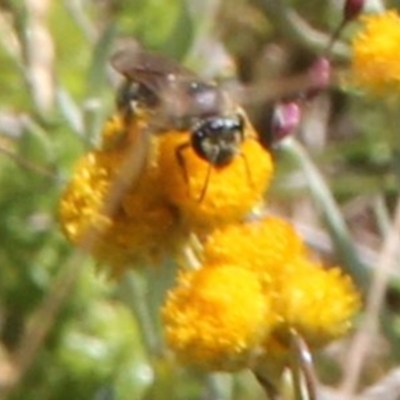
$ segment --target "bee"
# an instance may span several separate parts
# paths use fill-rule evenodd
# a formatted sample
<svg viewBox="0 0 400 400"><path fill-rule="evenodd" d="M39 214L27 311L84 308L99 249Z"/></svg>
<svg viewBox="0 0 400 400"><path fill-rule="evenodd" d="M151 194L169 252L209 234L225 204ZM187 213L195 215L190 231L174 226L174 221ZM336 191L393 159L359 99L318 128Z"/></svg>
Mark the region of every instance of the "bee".
<svg viewBox="0 0 400 400"><path fill-rule="evenodd" d="M221 168L226 166L238 155L242 156L246 165L246 170L249 177L249 171L247 162L241 152L240 147L245 138L245 120L243 112L236 106L227 93L214 83L201 78L193 72L177 62L157 53L137 49L132 46L116 52L111 59L112 66L125 77L125 81L119 91L117 97L117 107L128 120L137 116L145 114L152 132L161 134L172 130L180 132L189 132L188 141L176 147L176 155L177 161L182 170L184 179L188 184L188 174L184 159L184 151L191 147L198 156L209 163L207 175L199 200L200 203L205 195L212 168Z"/></svg>

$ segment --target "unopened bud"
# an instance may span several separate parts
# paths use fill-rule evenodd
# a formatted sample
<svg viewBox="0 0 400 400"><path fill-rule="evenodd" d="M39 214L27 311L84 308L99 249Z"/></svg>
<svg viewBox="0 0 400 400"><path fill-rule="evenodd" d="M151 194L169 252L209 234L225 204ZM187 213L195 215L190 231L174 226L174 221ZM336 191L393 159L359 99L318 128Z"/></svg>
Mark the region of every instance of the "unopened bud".
<svg viewBox="0 0 400 400"><path fill-rule="evenodd" d="M312 98L320 92L328 88L330 83L332 71L331 63L328 58L324 57L320 57L310 66L308 73L310 81L310 88L306 92L306 98Z"/></svg>
<svg viewBox="0 0 400 400"><path fill-rule="evenodd" d="M333 46L347 24L351 21L358 17L358 16L362 11L364 6L365 0L345 0L344 2L343 17L339 25L332 35L326 50L326 53L329 54Z"/></svg>
<svg viewBox="0 0 400 400"><path fill-rule="evenodd" d="M358 17L358 16L362 11L364 6L365 0L345 0L344 9L344 20L348 22Z"/></svg>
<svg viewBox="0 0 400 400"><path fill-rule="evenodd" d="M275 106L272 117L271 131L272 131L273 142L279 141L293 133L299 124L301 116L301 110L298 104L294 101L289 101L291 102L279 103Z"/></svg>

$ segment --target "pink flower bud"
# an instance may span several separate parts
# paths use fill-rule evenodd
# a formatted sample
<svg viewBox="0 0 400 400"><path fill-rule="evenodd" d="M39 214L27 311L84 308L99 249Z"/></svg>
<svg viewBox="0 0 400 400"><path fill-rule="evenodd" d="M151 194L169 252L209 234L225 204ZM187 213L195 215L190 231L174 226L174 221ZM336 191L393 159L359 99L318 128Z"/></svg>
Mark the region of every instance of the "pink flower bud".
<svg viewBox="0 0 400 400"><path fill-rule="evenodd" d="M365 0L346 0L344 6L344 20L346 21L350 21L356 18L362 12Z"/></svg>
<svg viewBox="0 0 400 400"><path fill-rule="evenodd" d="M332 68L331 67L331 63L328 58L324 57L319 57L311 66L308 73L310 78L310 85L312 91L320 91L326 89L329 85L331 77Z"/></svg>
<svg viewBox="0 0 400 400"><path fill-rule="evenodd" d="M279 141L293 133L294 130L296 129L300 122L301 114L301 110L297 102L293 101L282 103L278 103L275 107L273 111L271 127L273 142Z"/></svg>

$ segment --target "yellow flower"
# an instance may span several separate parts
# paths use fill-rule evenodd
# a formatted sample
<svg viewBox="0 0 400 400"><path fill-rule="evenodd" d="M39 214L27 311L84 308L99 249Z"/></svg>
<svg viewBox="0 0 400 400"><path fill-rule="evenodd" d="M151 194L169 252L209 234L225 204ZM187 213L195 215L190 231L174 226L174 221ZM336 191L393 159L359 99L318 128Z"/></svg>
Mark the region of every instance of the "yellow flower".
<svg viewBox="0 0 400 400"><path fill-rule="evenodd" d="M111 181L116 174L115 170L121 161L118 155L114 154L110 155L102 152L91 152L76 163L74 176L67 187L61 199L59 212L63 230L68 239L74 243L78 243L82 240L82 236L86 229L91 226L96 230L99 235L110 226L110 218L101 212L104 205L105 198L108 192Z"/></svg>
<svg viewBox="0 0 400 400"><path fill-rule="evenodd" d="M254 132L249 125L246 135L247 138L240 148L241 155L237 155L228 165L218 168L210 166L210 164L199 157L190 146L183 151L184 166L179 165L176 155L176 149L180 145L189 141L188 133L171 132L160 137L160 149L159 166L163 173L163 178L160 183L165 195L171 203L175 205L181 213L184 219L194 231L202 231L242 219L254 206L262 200L264 193L268 187L273 173L273 165L271 157L254 138ZM205 194L204 199L198 201L204 188ZM212 167L209 180L207 180L208 169ZM185 168L188 178L188 183L184 180Z"/></svg>
<svg viewBox="0 0 400 400"><path fill-rule="evenodd" d="M181 361L209 369L230 371L248 366L251 358L257 346L273 324L273 320L268 300L262 291L261 285L256 275L249 271L231 264L224 264L216 266L205 265L201 270L182 273L177 287L170 291L163 312L167 342Z"/></svg>
<svg viewBox="0 0 400 400"><path fill-rule="evenodd" d="M104 127L102 131L102 142L101 144L102 150L113 150L126 144L127 131L123 117L118 113L114 113L106 122Z"/></svg>
<svg viewBox="0 0 400 400"><path fill-rule="evenodd" d="M166 250L170 251L179 239L180 233L177 228L175 212L161 198L157 190L157 168L148 167L143 173L138 182L134 182L123 195L112 215L106 215L105 210L113 185L123 163L125 153L108 151L93 151L82 158L77 165L73 176L62 197L59 211L61 224L68 239L76 244L85 246L86 234L90 231L97 238L89 250L97 258L113 267L113 273L118 274L128 265L145 261L156 261Z"/></svg>
<svg viewBox="0 0 400 400"><path fill-rule="evenodd" d="M267 357L277 358L280 353L287 357L289 353L289 334L292 329L302 334L311 346L320 346L346 333L351 328L351 319L360 307L359 295L349 277L342 274L338 268L326 270L319 264L312 261L300 237L289 223L278 217L269 216L260 220L227 226L212 233L205 244L203 257L206 263L217 265L221 263L228 263L256 273L262 285L264 294L270 301L270 311L275 317L276 324L273 329L273 335L266 338Z"/></svg>
<svg viewBox="0 0 400 400"><path fill-rule="evenodd" d="M259 220L237 224L233 224L215 231L209 237L204 247L204 258L207 262L216 263L227 262L232 263L256 272L266 284L274 284L282 272L284 264L306 251L301 238L290 224L282 218L269 216Z"/></svg>
<svg viewBox="0 0 400 400"><path fill-rule="evenodd" d="M398 56L398 51L400 40L400 18L397 12L392 9L381 14L368 15L361 17L365 27L354 37L352 45L353 52L352 69L352 81L361 88L376 94L394 93L400 90L400 59Z"/></svg>
<svg viewBox="0 0 400 400"><path fill-rule="evenodd" d="M302 335L310 346L321 346L345 334L351 327L351 321L360 307L360 296L349 276L343 274L339 268L325 269L317 263L302 257L298 257L285 266L285 273L281 281L281 285L278 292L279 296L275 306L276 311L280 319L275 338L285 341L288 337L291 329L293 329Z"/></svg>

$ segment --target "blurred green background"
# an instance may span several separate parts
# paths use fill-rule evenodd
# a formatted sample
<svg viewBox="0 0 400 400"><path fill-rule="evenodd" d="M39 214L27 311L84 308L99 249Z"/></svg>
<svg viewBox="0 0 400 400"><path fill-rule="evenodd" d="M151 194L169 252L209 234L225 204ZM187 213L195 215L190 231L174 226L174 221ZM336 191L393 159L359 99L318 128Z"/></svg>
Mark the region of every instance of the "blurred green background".
<svg viewBox="0 0 400 400"><path fill-rule="evenodd" d="M120 37L133 37L145 47L159 51L181 61L202 75L219 79L229 85L249 90L242 103L259 131L269 134L271 105L275 99L269 90L268 82L283 82L304 72L313 59L322 53L331 33L341 21L340 4L326 1L209 0L0 0L0 399L41 400L85 399L101 400L162 399L259 399L265 396L250 373L208 375L182 368L166 357L158 318L158 309L166 290L173 281L173 268L142 273L132 272L118 282L110 281L104 272L98 273L93 259L77 253L61 234L57 220L57 205L75 160L96 144L103 122L113 112L116 75L107 62ZM339 263L352 274L363 291L368 292L370 274L379 259L381 243L388 231L399 190L397 109L335 85L306 105L298 138L303 147L285 145L276 150L277 172L274 186L268 198L271 209L290 218L298 227L317 254L329 263ZM398 274L392 272L382 319L383 333L377 338L385 344L384 351L375 354L363 378L366 383L374 381L399 361ZM320 376L327 385L337 383L341 376L345 341L319 357L316 364ZM346 42L358 28L355 22L344 31L341 43L334 47L333 60L338 75L347 69L350 53ZM266 97L252 98L250 89L266 83ZM297 25L293 14L306 26Z"/></svg>

